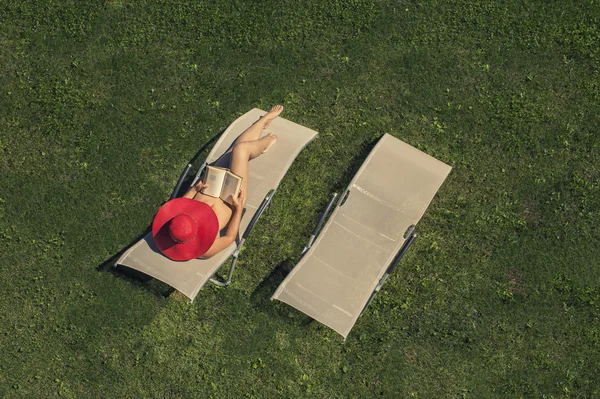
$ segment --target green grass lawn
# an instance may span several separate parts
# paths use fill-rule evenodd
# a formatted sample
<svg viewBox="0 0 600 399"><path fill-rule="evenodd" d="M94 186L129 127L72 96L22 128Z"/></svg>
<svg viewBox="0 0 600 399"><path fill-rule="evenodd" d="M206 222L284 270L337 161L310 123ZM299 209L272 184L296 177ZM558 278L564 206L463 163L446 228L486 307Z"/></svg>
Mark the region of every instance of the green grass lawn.
<svg viewBox="0 0 600 399"><path fill-rule="evenodd" d="M0 396L8 398L405 398L600 397L600 134L600 4L596 1L467 1L449 0L380 2L373 0L291 1L25 1L0 0L0 324ZM266 108L283 103L286 118L321 132L318 138L297 159L278 190L272 207L251 233L230 288L204 287L192 305L160 281L140 281L109 269L107 262L147 230L155 211L167 200L182 169L207 141L252 107ZM330 194L346 186L378 138L386 131L454 167L418 227L419 238L344 343L336 333L286 305L268 299L299 258L303 246Z"/></svg>

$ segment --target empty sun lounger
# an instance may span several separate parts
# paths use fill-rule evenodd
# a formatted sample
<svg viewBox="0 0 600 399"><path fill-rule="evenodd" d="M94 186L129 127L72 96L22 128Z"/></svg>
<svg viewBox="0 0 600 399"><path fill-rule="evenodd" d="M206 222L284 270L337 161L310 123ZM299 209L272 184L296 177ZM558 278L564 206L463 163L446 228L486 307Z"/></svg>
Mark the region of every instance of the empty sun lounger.
<svg viewBox="0 0 600 399"><path fill-rule="evenodd" d="M241 221L240 230L242 237L221 252L209 259L195 259L184 262L176 262L169 259L159 252L154 243L151 232L130 248L115 262L115 266L120 265L140 271L168 284L188 297L192 302L202 287L210 280L216 284L224 286L230 283L239 252L252 227L269 204L275 191L294 160L303 148L309 144L316 136L317 132L280 117L272 121L267 131L271 131L277 134L279 138L276 145L268 152L250 162L249 186L244 214ZM267 112L258 109L253 109L236 120L226 129L213 148L189 187L199 179L206 165L228 166L228 156L222 157L240 134ZM231 257L232 261L226 281L219 281L211 278ZM187 165L174 191L175 196L192 165Z"/></svg>
<svg viewBox="0 0 600 399"><path fill-rule="evenodd" d="M449 166L386 133L376 145L338 201L334 210L313 245L313 240L334 199L329 203L308 243L303 257L277 289L272 297L290 305L331 328L346 338L360 315L416 237L413 230L451 170Z"/></svg>

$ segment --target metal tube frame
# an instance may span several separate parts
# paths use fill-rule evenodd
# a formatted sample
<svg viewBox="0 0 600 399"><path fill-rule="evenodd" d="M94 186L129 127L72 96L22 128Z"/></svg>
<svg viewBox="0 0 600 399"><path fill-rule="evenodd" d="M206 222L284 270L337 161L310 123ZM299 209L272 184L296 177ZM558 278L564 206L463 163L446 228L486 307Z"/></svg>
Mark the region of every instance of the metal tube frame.
<svg viewBox="0 0 600 399"><path fill-rule="evenodd" d="M320 216L319 220L314 229L310 237L309 238L308 242L304 248L301 255L302 256L310 249L315 239L318 234L320 229L328 214L338 194L337 193L333 193L328 203L322 212Z"/></svg>
<svg viewBox="0 0 600 399"><path fill-rule="evenodd" d="M226 280L222 281L219 280L215 277L211 278L209 281L218 286L222 287L226 287L231 283L233 274L238 258L240 252L251 230L258 220L262 214L266 209L270 209L271 200L276 190L272 188L267 194L261 203L257 211L250 222L243 234L241 239L239 240L236 248L232 255L232 262ZM217 272L212 276L216 276Z"/></svg>
<svg viewBox="0 0 600 399"><path fill-rule="evenodd" d="M408 250L412 245L417 236L416 232L411 234L400 249L399 251L384 274L381 278L359 316L360 317L373 300L375 296L379 291L391 273L392 274L394 272L398 264Z"/></svg>
<svg viewBox="0 0 600 399"><path fill-rule="evenodd" d="M170 197L170 200L176 198L183 183L192 166L192 164L191 163L186 166L182 172L178 181Z"/></svg>

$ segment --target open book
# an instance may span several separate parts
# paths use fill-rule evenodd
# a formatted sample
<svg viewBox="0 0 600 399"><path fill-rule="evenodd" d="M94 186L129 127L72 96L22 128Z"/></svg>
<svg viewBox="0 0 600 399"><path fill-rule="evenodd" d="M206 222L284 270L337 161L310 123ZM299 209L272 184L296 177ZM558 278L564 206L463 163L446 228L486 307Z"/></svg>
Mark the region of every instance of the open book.
<svg viewBox="0 0 600 399"><path fill-rule="evenodd" d="M211 166L207 166L204 177L204 182L209 186L202 190L201 193L209 196L222 198L222 200L232 204L231 196L237 195L240 189L243 178L224 168Z"/></svg>

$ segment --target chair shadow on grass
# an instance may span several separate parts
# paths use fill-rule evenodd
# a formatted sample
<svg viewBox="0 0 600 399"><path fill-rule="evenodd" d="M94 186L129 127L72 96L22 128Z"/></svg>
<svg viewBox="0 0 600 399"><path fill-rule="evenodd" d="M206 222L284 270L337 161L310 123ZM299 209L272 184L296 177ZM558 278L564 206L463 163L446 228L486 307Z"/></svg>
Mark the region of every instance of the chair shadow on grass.
<svg viewBox="0 0 600 399"><path fill-rule="evenodd" d="M275 301L271 301L271 297L277 288L294 267L295 263L289 257L276 266L267 277L262 280L255 289L250 296L250 301L255 308L258 308L271 316L279 318L284 320L292 318L299 326L307 326L313 323L314 319L298 311L294 311L294 309L285 304Z"/></svg>
<svg viewBox="0 0 600 399"><path fill-rule="evenodd" d="M129 247L145 237L146 233L144 233L136 238L133 242L108 260L98 266L97 270L107 272L120 277L124 278L134 285L138 286L142 286L157 297L166 298L170 296L175 290L168 285L142 272L120 265L115 265L115 263L119 258Z"/></svg>
<svg viewBox="0 0 600 399"><path fill-rule="evenodd" d="M136 237L133 241L103 263L97 266L97 270L112 273L116 275L124 277L134 284L141 284L151 292L157 296L165 298L171 295L175 290L168 285L142 272L120 265L115 266L115 262L132 246L145 237L152 228L150 223L141 234ZM203 154L207 156L207 151L217 140L222 135L225 130L223 130L211 138L200 148L186 165L191 164L193 173L188 173L177 193L172 193L178 198L183 190L191 184L195 176L202 164L198 164L198 161Z"/></svg>
<svg viewBox="0 0 600 399"><path fill-rule="evenodd" d="M375 146L379 141L383 135L380 135L375 138L372 138L363 142L361 147L358 150L358 154L353 157L349 163L345 171L341 176L345 177L338 182L338 187L335 187L336 191L339 193L343 192L347 187L350 182L354 177L368 156Z"/></svg>

